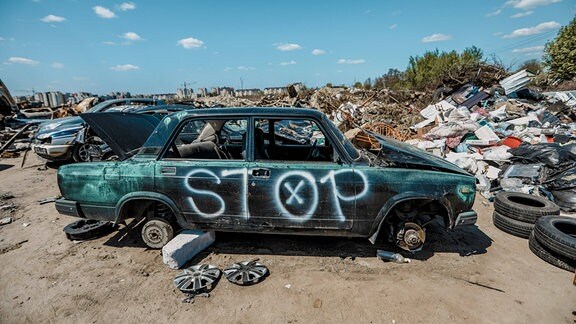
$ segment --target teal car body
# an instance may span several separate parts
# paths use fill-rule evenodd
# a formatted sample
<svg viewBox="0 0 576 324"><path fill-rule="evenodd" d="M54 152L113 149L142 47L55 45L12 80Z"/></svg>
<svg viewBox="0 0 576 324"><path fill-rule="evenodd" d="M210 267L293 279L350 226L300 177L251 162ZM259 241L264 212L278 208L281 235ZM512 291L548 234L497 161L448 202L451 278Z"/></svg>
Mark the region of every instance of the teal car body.
<svg viewBox="0 0 576 324"><path fill-rule="evenodd" d="M56 208L62 214L85 218L120 222L127 218L150 217L154 205L160 204L181 228L237 232L305 234L369 238L374 243L378 234L385 233L390 241L403 239L410 229L419 231L431 218L440 217L447 229L474 224L477 217L472 208L475 196L475 178L455 165L408 145L374 134L382 146L379 151L358 151L323 113L311 109L293 108L212 108L177 112L157 121L150 119L142 137L148 137L134 154L121 161L83 163L61 166L58 172L58 182L63 198L56 202ZM221 138L214 147L216 155L184 156L184 152L213 144L198 138L207 133L208 123L215 129L213 136ZM204 128L189 133L201 133L195 141L184 143L182 134L204 122ZM149 117L135 117L130 114L105 114L114 119L124 120ZM419 248L422 244L398 244L408 250ZM102 136L113 143L115 138ZM308 133L298 134L304 128Z"/></svg>

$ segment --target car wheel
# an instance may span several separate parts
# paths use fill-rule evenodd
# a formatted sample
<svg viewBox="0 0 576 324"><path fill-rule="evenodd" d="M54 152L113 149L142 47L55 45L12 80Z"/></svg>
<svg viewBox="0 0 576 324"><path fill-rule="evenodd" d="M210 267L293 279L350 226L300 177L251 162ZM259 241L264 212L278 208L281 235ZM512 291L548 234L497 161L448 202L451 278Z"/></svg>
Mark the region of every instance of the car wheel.
<svg viewBox="0 0 576 324"><path fill-rule="evenodd" d="M539 219L535 226L534 233L537 240L547 249L572 260L576 260L576 218L556 216L547 216Z"/></svg>
<svg viewBox="0 0 576 324"><path fill-rule="evenodd" d="M86 143L82 143L84 144L77 144L74 146L73 157L74 161L77 162L90 162L91 158L89 150L90 144Z"/></svg>
<svg viewBox="0 0 576 324"><path fill-rule="evenodd" d="M534 224L541 216L556 215L560 215L560 208L553 202L544 198L527 194L515 192L503 192L496 195L494 207L497 212L507 217L520 221Z"/></svg>
<svg viewBox="0 0 576 324"><path fill-rule="evenodd" d="M144 225L141 232L142 238L145 244L149 247L153 249L160 249L170 241L174 236L174 229L172 225L166 220L161 218L150 218Z"/></svg>
<svg viewBox="0 0 576 324"><path fill-rule="evenodd" d="M570 260L555 253L549 250L542 246L533 233L530 234L529 241L529 247L532 252L537 256L543 260L559 268L573 272L576 270L576 260Z"/></svg>
<svg viewBox="0 0 576 324"><path fill-rule="evenodd" d="M516 220L505 216L494 210L493 217L493 222L496 227L501 230L512 235L523 238L528 238L534 227L534 224L529 223Z"/></svg>
<svg viewBox="0 0 576 324"><path fill-rule="evenodd" d="M105 235L111 232L114 228L111 223L107 221L93 220L86 220L82 219L72 223L68 225L63 229L66 234L67 238L71 240L85 240L94 239Z"/></svg>

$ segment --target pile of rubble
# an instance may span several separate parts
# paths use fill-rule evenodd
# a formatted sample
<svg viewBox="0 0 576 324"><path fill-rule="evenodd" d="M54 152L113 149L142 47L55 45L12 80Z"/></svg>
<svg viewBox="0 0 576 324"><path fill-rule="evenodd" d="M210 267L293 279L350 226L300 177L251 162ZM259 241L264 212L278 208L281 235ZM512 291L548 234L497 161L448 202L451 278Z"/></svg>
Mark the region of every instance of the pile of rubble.
<svg viewBox="0 0 576 324"><path fill-rule="evenodd" d="M377 122L385 124L401 133L406 134L410 133L409 127L421 118L418 113L416 108L426 104L431 101L432 95L425 92L378 90L367 90L345 87L325 87L314 90L303 89L298 91L289 85L284 93L264 96L250 99L246 98L238 98L228 94L212 97L197 98L193 103L197 108L224 107L304 107L317 109L331 116L337 124L341 124L344 131L358 125Z"/></svg>
<svg viewBox="0 0 576 324"><path fill-rule="evenodd" d="M471 84L467 84L445 99L426 107L419 112L424 120L411 128L420 134L419 138L407 140L411 144L442 157L476 175L478 191L491 200L494 193L501 190L527 193L544 196L557 203L564 211L576 211L576 91L552 92L541 93L527 88L533 75L524 70L500 81L498 85L486 90Z"/></svg>

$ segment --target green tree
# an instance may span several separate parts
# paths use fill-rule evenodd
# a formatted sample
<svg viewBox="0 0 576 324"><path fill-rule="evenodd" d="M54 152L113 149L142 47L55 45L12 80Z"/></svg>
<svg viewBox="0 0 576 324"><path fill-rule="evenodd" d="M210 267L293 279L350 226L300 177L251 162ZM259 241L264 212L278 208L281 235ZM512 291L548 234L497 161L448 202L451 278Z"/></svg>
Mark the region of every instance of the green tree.
<svg viewBox="0 0 576 324"><path fill-rule="evenodd" d="M561 28L555 39L545 45L545 51L543 61L544 65L548 67L550 71L550 75L553 79L560 80L569 80L576 79L576 16L568 25Z"/></svg>
<svg viewBox="0 0 576 324"><path fill-rule="evenodd" d="M333 84L331 83L327 83L325 86L329 88L332 88L333 86Z"/></svg>
<svg viewBox="0 0 576 324"><path fill-rule="evenodd" d="M359 82L359 81L355 83L354 86L355 88L362 89L363 87L363 86L362 82Z"/></svg>
<svg viewBox="0 0 576 324"><path fill-rule="evenodd" d="M364 89L369 90L372 88L372 82L371 78L367 78L369 79L366 79L363 85L364 87Z"/></svg>
<svg viewBox="0 0 576 324"><path fill-rule="evenodd" d="M525 61L518 69L518 71L524 70L525 69L529 71L538 74L541 70L542 72L542 66L541 62L537 59L532 59Z"/></svg>
<svg viewBox="0 0 576 324"><path fill-rule="evenodd" d="M445 78L452 78L479 65L482 62L483 54L482 50L474 46L466 49L460 54L455 51L445 52L439 52L438 50L426 52L423 56L410 56L408 67L405 73L406 80L412 88L420 90L433 89L442 84Z"/></svg>

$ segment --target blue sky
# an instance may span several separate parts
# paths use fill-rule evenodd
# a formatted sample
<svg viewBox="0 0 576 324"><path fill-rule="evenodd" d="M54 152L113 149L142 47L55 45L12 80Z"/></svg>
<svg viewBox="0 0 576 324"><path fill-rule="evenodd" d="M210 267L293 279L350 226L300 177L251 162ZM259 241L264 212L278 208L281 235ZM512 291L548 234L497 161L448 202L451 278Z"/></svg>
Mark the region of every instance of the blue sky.
<svg viewBox="0 0 576 324"><path fill-rule="evenodd" d="M15 95L26 95L24 90L73 92L84 91L103 94L113 91L129 91L133 93L160 93L173 92L185 82L197 87L230 86L237 88L261 88L301 81L310 86L321 86L329 82L348 85L384 74L391 68L405 70L410 56L421 55L428 50L460 50L475 45L483 49L486 56L495 54L507 65L519 64L531 58L540 58L544 44L555 37L560 26L567 25L576 14L576 2L571 0L451 1L407 0L403 1L306 1L302 0L280 1L126 1L36 0L2 0L0 4L0 77Z"/></svg>

